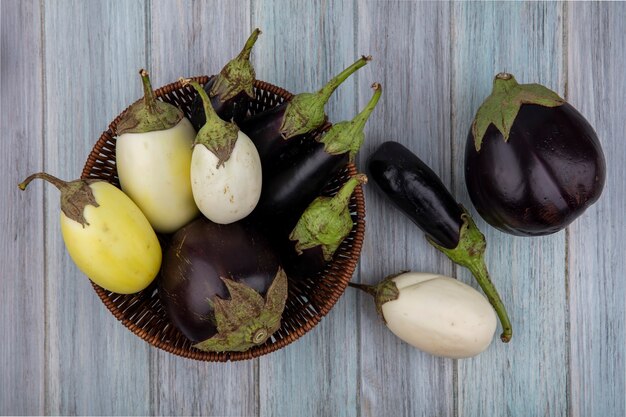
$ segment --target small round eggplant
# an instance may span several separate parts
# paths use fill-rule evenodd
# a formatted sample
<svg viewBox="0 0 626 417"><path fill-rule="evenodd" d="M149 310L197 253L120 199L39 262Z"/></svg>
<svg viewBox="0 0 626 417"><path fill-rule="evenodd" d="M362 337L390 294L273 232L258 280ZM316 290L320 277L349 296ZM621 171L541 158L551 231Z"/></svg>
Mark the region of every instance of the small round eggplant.
<svg viewBox="0 0 626 417"><path fill-rule="evenodd" d="M287 280L276 255L265 238L252 226L240 222L222 226L203 218L199 218L181 229L175 234L164 255L159 288L159 293L169 316L176 327L201 350L214 351L242 351L265 342L280 326L280 319L287 297Z"/></svg>
<svg viewBox="0 0 626 417"><path fill-rule="evenodd" d="M534 84L519 85L511 74L498 74L495 79L493 92L478 111L467 139L465 155L465 180L471 200L479 213L487 222L501 231L520 236L532 236L552 234L565 228L599 198L604 185L606 168L603 152L597 136L592 127L580 113L555 93L540 85Z"/></svg>

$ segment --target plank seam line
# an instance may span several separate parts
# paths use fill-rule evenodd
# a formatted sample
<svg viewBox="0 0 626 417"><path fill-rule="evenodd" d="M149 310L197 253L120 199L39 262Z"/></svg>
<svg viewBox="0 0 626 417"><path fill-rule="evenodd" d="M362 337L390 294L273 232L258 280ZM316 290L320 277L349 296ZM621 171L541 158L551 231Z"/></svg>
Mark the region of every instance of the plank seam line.
<svg viewBox="0 0 626 417"><path fill-rule="evenodd" d="M49 321L48 288L47 281L48 271L47 226L46 216L47 210L46 187L42 187L42 204L43 246L43 281L44 325L44 341L43 358L44 370L43 393L43 408L44 414L51 414L48 394L49 390L50 368L50 364L46 352L49 352ZM40 16L40 49L41 71L41 102L42 106L41 127L41 160L43 171L47 172L46 161L46 132L47 108L46 95L47 83L46 74L45 11L45 4L44 0L39 0Z"/></svg>
<svg viewBox="0 0 626 417"><path fill-rule="evenodd" d="M160 408L160 396L156 394L158 391L155 386L157 380L158 382L159 368L158 353L152 348L148 348L148 373L149 379L148 394L150 399L151 399L149 408L151 415L157 415ZM144 64L150 73L153 69L152 54L151 47L152 49L152 5L151 0L145 0L144 7L144 45L145 49L144 56Z"/></svg>
<svg viewBox="0 0 626 417"><path fill-rule="evenodd" d="M361 339L362 335L361 320L361 296L360 291L356 294L355 301L356 335L356 369L357 371L355 401L356 411L356 416L362 416L361 392L362 388L362 358ZM358 56L358 47L359 45L357 33L358 23L359 1L355 0L353 2L353 49L355 56ZM360 96L360 91L358 87L355 89L354 108L358 111ZM356 270L357 281L362 283L361 268L361 259L359 259ZM359 86L359 72L357 71L356 85Z"/></svg>
<svg viewBox="0 0 626 417"><path fill-rule="evenodd" d="M572 367L571 354L571 328L570 305L571 300L570 291L570 270L569 266L570 250L570 227L565 228L564 257L565 266L564 271L565 301L565 330L566 356L565 360L567 365L566 372L565 397L567 411L567 415L573 416L572 400L572 390L571 371ZM569 21L569 10L567 2L564 2L562 12L563 16L562 21L562 43L561 47L563 52L562 69L561 73L564 74L563 87L563 94L566 101L569 97Z"/></svg>
<svg viewBox="0 0 626 417"><path fill-rule="evenodd" d="M455 164L456 155L455 146L455 127L454 123L456 119L455 108L455 103L454 84L456 79L455 74L454 56L455 34L454 30L455 24L453 4L454 3L450 2L448 11L449 15L449 57L451 64L449 71L449 112L450 116L449 120L450 132L450 154L451 192L455 196L457 187ZM453 417L458 417L459 413L458 374L459 367L458 360L453 360L452 373L453 396L452 401L453 413ZM459 269L454 263L451 268L456 278L458 277Z"/></svg>

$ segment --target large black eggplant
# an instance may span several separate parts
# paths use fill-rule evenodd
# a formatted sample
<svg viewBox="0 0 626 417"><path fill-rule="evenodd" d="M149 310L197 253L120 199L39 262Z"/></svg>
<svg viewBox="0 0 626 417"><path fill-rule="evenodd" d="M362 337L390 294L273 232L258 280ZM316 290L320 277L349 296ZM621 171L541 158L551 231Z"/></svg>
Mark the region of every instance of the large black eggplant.
<svg viewBox="0 0 626 417"><path fill-rule="evenodd" d="M468 212L457 203L440 179L429 167L407 148L396 142L384 142L368 159L368 175L390 200L420 228L426 233L428 242L449 257L452 261L469 269L476 279L499 317L503 330L501 341L508 342L512 336L512 327L504 305L495 287L491 281L484 259L486 244L484 236L477 227Z"/></svg>
<svg viewBox="0 0 626 417"><path fill-rule="evenodd" d="M363 142L365 136L363 130L364 126L375 107L381 95L382 89L379 83L372 84L374 94L363 110L352 120L334 124L328 131L310 143L303 144L301 151L285 162L273 173L264 177L262 192L255 214L266 220L271 219L276 220L282 225L277 227L290 231L306 207L318 196L325 185L349 162L353 161Z"/></svg>
<svg viewBox="0 0 626 417"><path fill-rule="evenodd" d="M263 343L280 327L280 320L287 296L287 278L271 245L253 226L242 223L220 225L203 218L199 218L181 229L174 235L164 255L161 276L159 283L159 293L169 317L178 329L200 349L208 351L242 351Z"/></svg>
<svg viewBox="0 0 626 417"><path fill-rule="evenodd" d="M257 27L252 33L240 53L223 67L219 74L209 80L204 89L210 98L212 106L219 117L226 121L240 123L246 116L250 99L254 97L254 90L255 72L250 60L250 53L261 32ZM197 132L205 125L206 118L202 100L197 94L192 103L190 120Z"/></svg>
<svg viewBox="0 0 626 417"><path fill-rule="evenodd" d="M241 130L248 135L257 147L265 175L275 168L277 163L291 155L293 150L299 146L302 136L318 128L324 123L325 117L324 106L338 86L357 70L367 64L372 58L363 56L328 82L325 86L315 93L301 93L296 95L292 99L266 111L257 114L246 120L240 124Z"/></svg>
<svg viewBox="0 0 626 417"><path fill-rule="evenodd" d="M512 75L503 73L495 77L492 93L479 109L467 138L465 156L465 179L470 197L479 214L491 225L507 233L524 236L547 235L563 229L579 216L598 199L604 186L606 166L602 149L594 129L578 111L552 91L538 84L518 84Z"/></svg>

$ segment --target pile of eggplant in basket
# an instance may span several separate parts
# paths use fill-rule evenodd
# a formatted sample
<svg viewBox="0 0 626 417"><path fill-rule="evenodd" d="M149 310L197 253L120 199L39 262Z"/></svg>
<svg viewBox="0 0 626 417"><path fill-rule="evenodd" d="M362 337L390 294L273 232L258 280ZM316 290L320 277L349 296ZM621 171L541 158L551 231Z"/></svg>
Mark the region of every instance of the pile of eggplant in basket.
<svg viewBox="0 0 626 417"><path fill-rule="evenodd" d="M371 99L355 118L326 127L325 105L344 80L369 62L370 57L361 57L316 92L298 94L276 106L251 115L249 102L254 99L255 72L249 58L260 31L254 30L240 53L204 85L190 79L179 80L194 96L189 120L178 107L157 99L146 71L140 70L145 96L126 110L115 126L115 160L120 189L103 180L78 180L66 182L45 173L33 174L19 185L23 190L35 177L49 181L61 191L61 229L68 252L80 270L101 287L114 293L129 294L144 290L158 277L158 292L172 323L200 350L216 352L243 351L265 343L280 326L290 283L318 277L354 226L348 203L356 187L368 181L363 173L344 180L332 196L321 193L353 161L364 140L364 126L378 102L383 88L375 82ZM563 229L599 197L604 183L604 158L596 135L581 115L555 93L537 84L519 85L510 74L498 74L492 94L479 109L468 137L465 175L472 202L487 222L508 233L539 236ZM513 331L505 308L489 276L483 257L486 241L467 211L455 201L435 173L408 149L396 142L385 142L368 158L368 175L386 196L426 233L428 241L455 262L470 269L487 297L460 281L435 274L405 272L388 277L376 285L350 284L374 295L378 312L391 330L403 340L431 354L457 358L477 355L491 343L499 317L503 330L501 339L508 343Z"/></svg>

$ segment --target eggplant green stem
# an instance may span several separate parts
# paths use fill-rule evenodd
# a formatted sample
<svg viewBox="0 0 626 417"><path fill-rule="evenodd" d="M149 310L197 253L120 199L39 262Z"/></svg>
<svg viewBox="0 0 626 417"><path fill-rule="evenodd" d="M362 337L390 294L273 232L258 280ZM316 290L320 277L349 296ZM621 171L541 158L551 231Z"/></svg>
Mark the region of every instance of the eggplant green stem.
<svg viewBox="0 0 626 417"><path fill-rule="evenodd" d="M348 204L352 194L357 185L367 183L367 176L364 174L357 174L346 182L337 193L336 195L332 197L331 203L331 207L336 210L339 211L343 210Z"/></svg>
<svg viewBox="0 0 626 417"><path fill-rule="evenodd" d="M503 331L500 337L503 343L508 343L512 337L512 327L505 307L494 285L491 280L487 267L482 256L478 256L471 259L468 263L463 265L470 271L478 282L483 291L496 312L503 328Z"/></svg>
<svg viewBox="0 0 626 417"><path fill-rule="evenodd" d="M140 69L139 73L141 77L143 86L144 94L144 103L147 108L152 112L156 111L155 105L156 97L150 81L149 74L145 69Z"/></svg>
<svg viewBox="0 0 626 417"><path fill-rule="evenodd" d="M40 172L31 175L18 185L21 190L25 190L31 181L35 179L42 179L54 185L61 193L61 210L68 218L77 222L84 227L89 225L84 216L85 206L90 205L96 207L100 207L89 184L102 180L91 179L85 180L64 181L45 172Z"/></svg>
<svg viewBox="0 0 626 417"><path fill-rule="evenodd" d="M357 130L362 130L365 124L371 115L377 104L381 96L382 92L382 88L381 84L377 83L373 83L371 87L374 91L374 92L370 100L359 114L353 118L352 122Z"/></svg>
<svg viewBox="0 0 626 417"><path fill-rule="evenodd" d="M197 82L193 80L185 79L179 79L184 86L190 85L196 90L201 97L206 118L206 123L210 123L208 122L211 121L221 120L215 111L211 103L210 99L208 95L202 86Z"/></svg>
<svg viewBox="0 0 626 417"><path fill-rule="evenodd" d="M247 40L242 50L239 54L236 59L243 60L249 60L252 50L259 36L262 32L259 28L255 28Z"/></svg>
<svg viewBox="0 0 626 417"><path fill-rule="evenodd" d="M361 284L350 282L347 284L351 287L359 289L369 294L374 297L376 297L377 293L377 291L376 287L371 285Z"/></svg>
<svg viewBox="0 0 626 417"><path fill-rule="evenodd" d="M69 183L47 173L43 172L39 172L31 175L18 185L18 186L22 191L25 190L32 180L37 179L42 179L52 184L60 191L62 191L68 187Z"/></svg>
<svg viewBox="0 0 626 417"><path fill-rule="evenodd" d="M325 152L331 155L338 155L348 153L350 162L354 162L356 155L360 149L365 139L364 126L377 104L382 92L382 86L378 83L374 83L372 86L374 93L371 99L362 111L350 121L343 121L332 125L332 127L317 140L324 145Z"/></svg>
<svg viewBox="0 0 626 417"><path fill-rule="evenodd" d="M441 246L428 237L427 238L428 242L447 256L454 262L470 270L492 306L499 318L503 331L500 337L502 341L506 343L510 341L512 336L512 326L505 307L499 295L497 290L491 280L484 259L484 254L486 247L486 241L484 236L475 224L469 213L462 207L463 213L461 217L463 221L460 231L459 243L455 248L451 249Z"/></svg>
<svg viewBox="0 0 626 417"><path fill-rule="evenodd" d="M323 101L326 102L339 85L340 85L351 75L356 71L366 65L369 61L373 60L371 56L363 56L351 65L345 69L340 73L334 77L323 87L319 90L317 94L322 97Z"/></svg>

